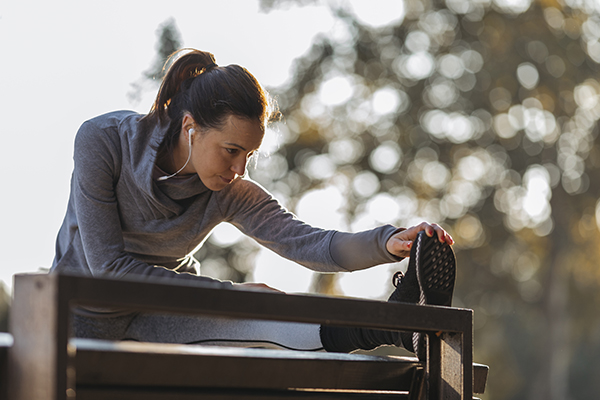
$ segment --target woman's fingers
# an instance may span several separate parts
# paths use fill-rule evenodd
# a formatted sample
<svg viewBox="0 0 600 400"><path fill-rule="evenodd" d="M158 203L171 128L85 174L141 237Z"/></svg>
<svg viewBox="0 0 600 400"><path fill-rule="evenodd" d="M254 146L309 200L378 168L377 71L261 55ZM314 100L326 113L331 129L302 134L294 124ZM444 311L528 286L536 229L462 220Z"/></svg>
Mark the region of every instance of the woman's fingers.
<svg viewBox="0 0 600 400"><path fill-rule="evenodd" d="M447 243L450 245L454 244L454 240L442 227L437 224L432 224L425 222L419 224L406 229L399 232L390 237L390 238L386 244L386 248L390 253L399 257L408 257L414 240L419 232L424 231L430 237L437 236L438 240L443 243Z"/></svg>
<svg viewBox="0 0 600 400"><path fill-rule="evenodd" d="M386 244L387 251L392 254L399 257L408 257L412 244L412 239L408 239L399 235L399 232L391 237Z"/></svg>
<svg viewBox="0 0 600 400"><path fill-rule="evenodd" d="M444 243L448 243L450 245L454 244L454 241L450 234L449 234L441 227L437 224L434 223L429 226L432 228L431 233L427 232L428 236L432 237L436 234L440 242Z"/></svg>

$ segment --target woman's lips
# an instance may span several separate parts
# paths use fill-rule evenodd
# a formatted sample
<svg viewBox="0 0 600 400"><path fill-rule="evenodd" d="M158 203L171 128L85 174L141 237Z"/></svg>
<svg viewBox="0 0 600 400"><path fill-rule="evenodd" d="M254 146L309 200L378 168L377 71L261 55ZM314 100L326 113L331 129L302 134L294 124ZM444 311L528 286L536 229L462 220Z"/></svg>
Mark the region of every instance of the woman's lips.
<svg viewBox="0 0 600 400"><path fill-rule="evenodd" d="M222 176L220 176L221 179L224 183L229 184L234 180L234 178L228 179Z"/></svg>

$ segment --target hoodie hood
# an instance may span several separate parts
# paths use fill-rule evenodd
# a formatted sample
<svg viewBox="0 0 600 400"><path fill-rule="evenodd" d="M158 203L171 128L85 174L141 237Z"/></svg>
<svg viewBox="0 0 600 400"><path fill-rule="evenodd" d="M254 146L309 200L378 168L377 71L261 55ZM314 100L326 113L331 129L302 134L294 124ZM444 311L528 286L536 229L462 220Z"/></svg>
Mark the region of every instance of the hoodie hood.
<svg viewBox="0 0 600 400"><path fill-rule="evenodd" d="M177 176L160 182L156 178L167 174L156 166L158 150L168 130L168 122L162 123L151 123L142 120L143 115L131 112L131 114L122 119L118 126L119 135L121 141L122 155L123 169L129 175L125 179L143 193L146 200L159 209L164 208L166 215L180 215L185 209L182 204L181 200L192 198L209 190L202 182L196 174L189 176Z"/></svg>

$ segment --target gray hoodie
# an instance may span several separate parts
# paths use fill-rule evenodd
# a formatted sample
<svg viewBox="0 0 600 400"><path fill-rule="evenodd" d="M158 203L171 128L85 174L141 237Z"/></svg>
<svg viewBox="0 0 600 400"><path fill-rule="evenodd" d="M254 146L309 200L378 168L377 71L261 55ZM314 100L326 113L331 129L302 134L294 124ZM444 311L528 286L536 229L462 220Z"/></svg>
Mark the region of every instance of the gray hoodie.
<svg viewBox="0 0 600 400"><path fill-rule="evenodd" d="M141 115L130 111L117 111L97 117L84 123L79 130L75 139L74 164L68 208L56 242L56 253L51 272L119 277L131 274L177 279L192 279L210 281L226 286L231 284L196 275L196 262L191 255L199 248L215 226L222 222L229 222L253 239L282 256L316 271L328 272L361 270L382 263L400 261L386 250L386 241L397 229L390 225L359 233L347 233L321 229L305 224L285 209L264 189L250 179L237 179L221 191L215 192L206 188L197 175L173 178L165 181L157 181L157 177L165 174L156 165L157 150L166 132L167 126L140 124Z"/></svg>

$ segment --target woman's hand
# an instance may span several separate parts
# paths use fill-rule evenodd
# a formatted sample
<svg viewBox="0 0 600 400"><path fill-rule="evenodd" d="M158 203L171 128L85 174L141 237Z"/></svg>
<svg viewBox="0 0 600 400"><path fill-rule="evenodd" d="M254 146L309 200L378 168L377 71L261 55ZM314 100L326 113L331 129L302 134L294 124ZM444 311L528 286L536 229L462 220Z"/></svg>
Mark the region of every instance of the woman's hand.
<svg viewBox="0 0 600 400"><path fill-rule="evenodd" d="M271 292L286 293L282 291L271 287L263 283L258 283L247 282L243 283L238 283L234 285L244 289L251 290L267 292Z"/></svg>
<svg viewBox="0 0 600 400"><path fill-rule="evenodd" d="M442 228L436 224L430 224L426 222L422 222L422 223L399 232L390 237L386 244L386 249L392 254L399 257L408 257L414 240L419 232L424 230L429 237L436 235L441 243L447 243L450 245L454 244L453 238Z"/></svg>

